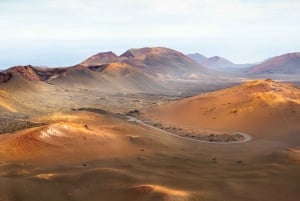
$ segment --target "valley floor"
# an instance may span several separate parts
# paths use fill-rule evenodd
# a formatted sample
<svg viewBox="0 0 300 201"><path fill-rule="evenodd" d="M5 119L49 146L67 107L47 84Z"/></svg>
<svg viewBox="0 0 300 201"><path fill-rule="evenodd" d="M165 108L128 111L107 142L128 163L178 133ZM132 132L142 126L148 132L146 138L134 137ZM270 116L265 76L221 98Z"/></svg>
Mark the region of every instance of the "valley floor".
<svg viewBox="0 0 300 201"><path fill-rule="evenodd" d="M0 200L16 201L21 200L58 200L153 200L206 200L210 201L223 200L271 200L276 201L287 200L297 200L300 196L298 189L300 177L300 162L291 160L290 153L287 148L294 146L300 142L300 138L295 135L288 136L287 141L280 141L273 139L255 139L249 142L237 144L207 144L195 141L187 140L164 134L156 130L139 125L134 122L130 123L125 120L105 114L82 111L72 113L65 114L78 120L62 120L59 116L48 118L50 125L54 123L63 122L67 125L74 125L80 119L79 123L90 129L87 133L84 147L79 146L73 147L72 141L60 143L48 149L42 149L34 145L31 140L36 136L28 132L20 131L22 136L31 135L27 140L28 144L16 153L11 151L5 142L11 134L2 135L0 140L2 149L0 155L1 159L0 170ZM108 129L103 133L112 133L112 138L98 138L88 132L104 129ZM7 147L6 153L23 155L23 160L17 157L5 159L2 147ZM56 152L62 145L67 150L77 149L76 154ZM106 145L111 142L116 143L117 149L112 150ZM114 134L121 139L120 143L113 141ZM99 148L91 151L85 148L94 145ZM33 151L41 153L30 158ZM56 143L62 137L55 135ZM88 143L90 137L95 144ZM51 140L46 142L51 145ZM80 133L74 133L74 137ZM80 134L86 132L82 130Z"/></svg>
<svg viewBox="0 0 300 201"><path fill-rule="evenodd" d="M39 201L43 200L60 201L78 201L83 200L96 201L161 201L257 201L266 200L279 201L286 200L295 201L300 199L300 169L299 152L297 148L300 144L300 129L280 137L279 131L274 130L274 137L260 133L256 133L253 139L244 143L228 144L216 144L204 143L194 140L187 140L176 136L164 134L160 129L155 129L150 126L140 125L136 120L128 121L127 114L136 115L144 108L150 108L183 98L180 96L140 94L128 94L106 95L84 90L72 91L56 90L37 103L27 102L26 106L30 108L35 106L42 109L25 115L10 114L5 116L6 120L1 122L0 149L0 201ZM50 97L53 102L48 105L46 100ZM7 129L14 125L15 129Z"/></svg>

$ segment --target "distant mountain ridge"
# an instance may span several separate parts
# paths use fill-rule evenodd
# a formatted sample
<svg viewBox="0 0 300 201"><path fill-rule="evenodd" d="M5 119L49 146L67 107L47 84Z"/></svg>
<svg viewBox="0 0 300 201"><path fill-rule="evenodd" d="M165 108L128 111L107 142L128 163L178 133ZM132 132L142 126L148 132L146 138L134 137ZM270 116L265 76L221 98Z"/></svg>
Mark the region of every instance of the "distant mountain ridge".
<svg viewBox="0 0 300 201"><path fill-rule="evenodd" d="M198 74L199 77L203 73L207 73L209 69L199 64L182 53L172 49L161 47L147 47L136 49L137 48L130 49L126 51L122 54L118 56L111 52L101 53L95 55L85 60L81 65L88 66L94 66L98 65L107 64L113 62L125 63L143 71L143 72L152 76L166 79L167 78L176 78L183 77L187 78L194 74Z"/></svg>
<svg viewBox="0 0 300 201"><path fill-rule="evenodd" d="M103 92L114 93L145 93L166 93L171 91L164 83L167 80L186 79L195 79L214 78L209 74L209 70L178 51L167 48L157 47L148 48L132 49L128 50L119 56L110 51L96 54L88 58L81 63L77 65L69 67L57 68L35 67L30 65L24 66L16 66L0 72L0 83L10 84L10 80L15 80L14 84L20 79L26 82L35 83L36 86L40 82L66 88L82 88L99 90Z"/></svg>
<svg viewBox="0 0 300 201"><path fill-rule="evenodd" d="M220 57L221 56L206 57L201 54L197 53L193 53L195 54L188 54L187 56L189 57L200 64L201 65L207 67L207 68L216 69L224 68L229 67L233 67L237 64L235 64L227 59Z"/></svg>
<svg viewBox="0 0 300 201"><path fill-rule="evenodd" d="M26 66L16 66L0 72L0 84L10 85L11 81L14 80L13 84L20 83L32 83L36 85L39 83L67 88L80 88L97 90L109 93L166 93L171 91L170 86L166 83L169 81L197 81L200 83L208 83L217 82L216 77L222 76L222 69L230 69L229 65L234 66L238 65L218 56L207 58L200 64L182 53L168 48L160 47L145 47L147 48L129 49L119 56L110 51L96 54L88 58L81 63L75 66L59 68L35 67L30 65ZM269 73L278 73L295 74L300 72L300 53L291 53L272 58L250 68L245 69L246 73L250 74ZM203 59L204 55L193 54ZM215 71L221 69L219 74ZM21 78L23 80L18 82Z"/></svg>
<svg viewBox="0 0 300 201"><path fill-rule="evenodd" d="M294 52L296 53L292 53L284 54L279 56L273 57L261 63L250 68L247 72L250 74L300 74L300 52Z"/></svg>

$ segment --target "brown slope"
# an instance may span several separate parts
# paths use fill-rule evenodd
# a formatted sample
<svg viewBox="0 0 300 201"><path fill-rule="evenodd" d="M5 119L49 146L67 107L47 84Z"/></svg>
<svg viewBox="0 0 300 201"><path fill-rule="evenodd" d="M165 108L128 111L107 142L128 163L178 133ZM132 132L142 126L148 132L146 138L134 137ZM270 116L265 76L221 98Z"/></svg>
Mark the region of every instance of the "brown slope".
<svg viewBox="0 0 300 201"><path fill-rule="evenodd" d="M15 112L15 113L28 115L32 112L41 112L47 109L47 106L57 102L57 101L53 96L52 98L52 93L56 91L56 87L47 83L50 80L62 74L66 70L63 68L52 69L50 68L41 68L29 66L16 66L18 67L13 67L0 73L9 78L0 83L0 89L7 95L2 97L2 101L8 102L10 106L13 110L3 107L6 112Z"/></svg>
<svg viewBox="0 0 300 201"><path fill-rule="evenodd" d="M92 66L88 67L83 65L79 65L65 68L43 68L30 66L19 66L13 67L4 71L0 74L1 87L11 88L13 90L19 91L23 94L22 90L26 91L31 90L32 87L38 89L40 85L47 86L51 84L57 87L72 88L82 88L95 90L112 93L142 93L140 92L157 93L168 91L160 82L142 72L138 69L135 69L126 63L122 64L113 63L109 65ZM107 70L104 71L100 70L103 68ZM108 71L114 67L114 70Z"/></svg>
<svg viewBox="0 0 300 201"><path fill-rule="evenodd" d="M116 86L123 91L130 90L141 92L153 92L151 93L160 92L167 92L168 90L163 84L144 73L137 69L127 64L123 63L111 63L104 68L102 72L103 76L104 77L114 83L115 87Z"/></svg>
<svg viewBox="0 0 300 201"><path fill-rule="evenodd" d="M93 66L85 67L87 66L78 65L67 69L63 76L59 76L49 81L49 83L66 88L82 88L104 92L109 93L159 93L168 91L160 82L127 64L121 63L113 63L97 66Z"/></svg>
<svg viewBox="0 0 300 201"><path fill-rule="evenodd" d="M281 74L299 74L300 72L300 53L298 52L296 53L292 53L286 54L272 58L262 63L252 67L248 70L248 73L255 74L268 74L272 73L272 74L276 73Z"/></svg>
<svg viewBox="0 0 300 201"><path fill-rule="evenodd" d="M143 115L146 118L181 127L204 128L231 129L230 130L244 131L257 137L263 137L269 135L278 136L289 133L300 131L300 89L292 85L274 82L270 80L257 80L235 87L223 90L205 94L185 99L145 111Z"/></svg>
<svg viewBox="0 0 300 201"><path fill-rule="evenodd" d="M16 113L17 111L16 107L13 105L16 105L12 102L15 102L8 92L4 91L5 90L0 90L0 109L1 113L8 111L9 112Z"/></svg>

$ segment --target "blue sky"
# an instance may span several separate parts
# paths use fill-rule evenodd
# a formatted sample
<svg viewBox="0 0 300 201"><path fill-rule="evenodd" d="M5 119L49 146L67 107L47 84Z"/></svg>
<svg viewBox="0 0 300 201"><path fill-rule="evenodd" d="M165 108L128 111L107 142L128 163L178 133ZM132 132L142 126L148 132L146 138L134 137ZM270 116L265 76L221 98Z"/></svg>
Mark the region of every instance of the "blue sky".
<svg viewBox="0 0 300 201"><path fill-rule="evenodd" d="M0 68L16 65L27 65L25 64L56 66L66 66L78 63L87 57L98 52L111 50L117 53L121 53L127 49L149 46L165 46L179 50L185 53L199 52L209 56L220 55L238 63L256 62L272 56L290 52L300 51L299 27L300 11L300 0L177 0L46 0L0 0Z"/></svg>

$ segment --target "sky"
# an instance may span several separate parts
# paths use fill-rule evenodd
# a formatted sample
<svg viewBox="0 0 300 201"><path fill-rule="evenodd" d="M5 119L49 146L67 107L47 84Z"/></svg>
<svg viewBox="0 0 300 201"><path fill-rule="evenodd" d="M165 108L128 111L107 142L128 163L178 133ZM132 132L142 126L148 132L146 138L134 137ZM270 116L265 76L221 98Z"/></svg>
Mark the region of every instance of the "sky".
<svg viewBox="0 0 300 201"><path fill-rule="evenodd" d="M236 63L249 63L258 62L270 57L290 52L300 51L299 25L300 13L300 0L0 0L0 69L18 65L66 66L75 65L88 57L99 52L110 51L120 54L128 49L150 46L162 46L172 48L185 53L191 53L198 52L207 56L222 56Z"/></svg>

